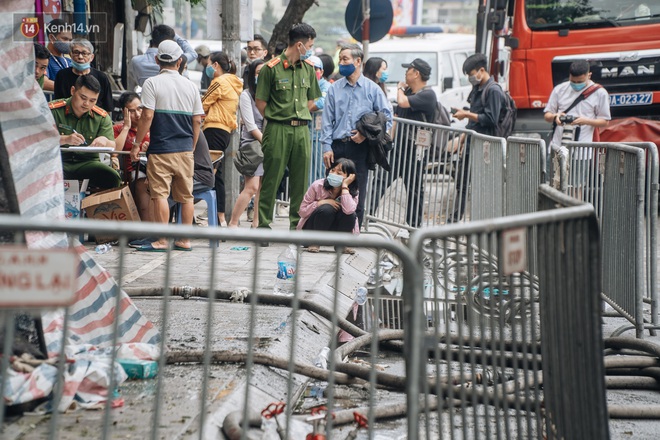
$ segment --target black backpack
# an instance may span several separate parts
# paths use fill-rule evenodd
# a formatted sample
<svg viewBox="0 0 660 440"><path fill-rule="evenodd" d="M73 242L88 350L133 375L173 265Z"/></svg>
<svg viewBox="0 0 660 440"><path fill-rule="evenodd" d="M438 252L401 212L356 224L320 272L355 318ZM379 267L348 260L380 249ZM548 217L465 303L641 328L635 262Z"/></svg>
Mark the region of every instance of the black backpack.
<svg viewBox="0 0 660 440"><path fill-rule="evenodd" d="M436 95L436 108L434 114L433 120L431 123L436 125L440 125L450 127L451 125L451 117L449 113L445 107L438 101ZM428 122L426 120L426 116L422 113L423 122ZM425 87L432 90L430 86Z"/></svg>
<svg viewBox="0 0 660 440"><path fill-rule="evenodd" d="M508 91L504 92L505 100L504 105L500 113L498 124L496 125L494 134L496 137L507 138L512 134L515 126L517 115L517 109L514 101ZM487 84L481 95L482 104L485 108L485 96L488 89L494 84L501 88L499 84L493 81L493 82Z"/></svg>

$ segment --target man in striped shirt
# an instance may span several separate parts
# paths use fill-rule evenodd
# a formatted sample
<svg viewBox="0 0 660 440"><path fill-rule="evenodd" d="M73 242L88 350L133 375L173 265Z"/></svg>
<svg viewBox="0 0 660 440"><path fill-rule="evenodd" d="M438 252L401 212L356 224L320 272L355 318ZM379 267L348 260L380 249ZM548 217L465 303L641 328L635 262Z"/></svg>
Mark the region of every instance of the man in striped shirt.
<svg viewBox="0 0 660 440"><path fill-rule="evenodd" d="M147 176L155 222L165 223L169 222L169 206L167 200L171 192L173 200L182 204L182 223L191 225L194 213L193 184L194 162L193 152L199 136L202 116L204 112L198 90L193 83L179 74L178 70L183 52L177 43L171 40L165 40L159 44L156 58L161 70L159 74L145 80L142 91L142 99L143 113L138 125L136 139L142 139L150 130L150 143L146 151L148 157L147 168ZM167 241L163 237L155 242L136 248L141 251L164 252L167 247ZM176 240L173 247L177 250L191 250L190 239ZM131 159L137 163L141 143L133 143L131 151Z"/></svg>

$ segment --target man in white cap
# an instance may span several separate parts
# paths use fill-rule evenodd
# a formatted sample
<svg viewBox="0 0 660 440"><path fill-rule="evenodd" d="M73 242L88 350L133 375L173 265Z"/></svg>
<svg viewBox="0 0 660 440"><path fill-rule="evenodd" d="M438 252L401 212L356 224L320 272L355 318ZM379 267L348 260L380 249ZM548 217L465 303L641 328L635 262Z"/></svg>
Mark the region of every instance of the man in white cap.
<svg viewBox="0 0 660 440"><path fill-rule="evenodd" d="M155 222L167 223L169 219L169 209L168 198L171 194L174 201L182 204L182 223L191 225L194 213L194 201L192 193L194 166L193 152L200 133L201 119L204 113L199 92L193 83L179 74L178 70L182 60L183 51L176 42L168 39L159 44L156 59L160 69L159 74L145 80L142 90L142 101L143 111L138 126L136 139L142 139L150 130L150 142L148 148L147 176ZM167 249L167 240L163 238L137 248L139 251L163 252ZM190 239L181 239L174 242L174 250L191 250ZM140 143L134 143L131 150L131 160L137 162L140 149Z"/></svg>
<svg viewBox="0 0 660 440"><path fill-rule="evenodd" d="M210 57L211 53L210 48L206 45L202 45L196 46L195 51L197 54L197 63L201 66L202 70L202 74L201 78L200 85L201 90L207 90L213 78L208 76L206 72L206 68L210 63Z"/></svg>

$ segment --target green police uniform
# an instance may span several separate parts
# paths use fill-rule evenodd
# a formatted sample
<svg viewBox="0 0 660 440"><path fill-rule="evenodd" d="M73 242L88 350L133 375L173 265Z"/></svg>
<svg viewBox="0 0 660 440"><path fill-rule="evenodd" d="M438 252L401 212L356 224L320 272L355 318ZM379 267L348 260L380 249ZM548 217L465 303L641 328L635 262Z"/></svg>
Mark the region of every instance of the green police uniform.
<svg viewBox="0 0 660 440"><path fill-rule="evenodd" d="M84 136L86 141L85 145L90 145L94 139L100 136L104 136L110 140L114 140L112 120L106 111L96 106L79 118L75 116L70 104L71 98L51 101L49 104L59 135L69 135L76 132ZM107 189L121 186L121 178L117 171L99 161L99 153L62 152L64 179L81 180L90 179L90 186Z"/></svg>
<svg viewBox="0 0 660 440"><path fill-rule="evenodd" d="M255 98L267 102L264 115L266 120L262 143L264 158L263 164L264 172L259 204L259 227L268 227L272 221L273 211L277 190L287 165L289 169L290 214L290 229L295 229L300 219L298 211L307 188L310 163L311 144L308 124L313 120L306 103L320 97L321 93L312 63L304 60L291 64L284 53L266 64L260 72Z"/></svg>

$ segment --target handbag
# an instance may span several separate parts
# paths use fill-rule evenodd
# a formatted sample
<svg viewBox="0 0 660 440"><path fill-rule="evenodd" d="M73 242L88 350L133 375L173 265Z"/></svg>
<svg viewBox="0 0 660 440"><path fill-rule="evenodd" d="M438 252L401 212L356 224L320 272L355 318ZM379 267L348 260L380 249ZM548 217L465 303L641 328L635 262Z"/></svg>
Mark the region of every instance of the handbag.
<svg viewBox="0 0 660 440"><path fill-rule="evenodd" d="M251 176L255 173L258 167L263 161L263 154L260 141L254 140L240 146L238 151L233 160L235 167L242 175Z"/></svg>

